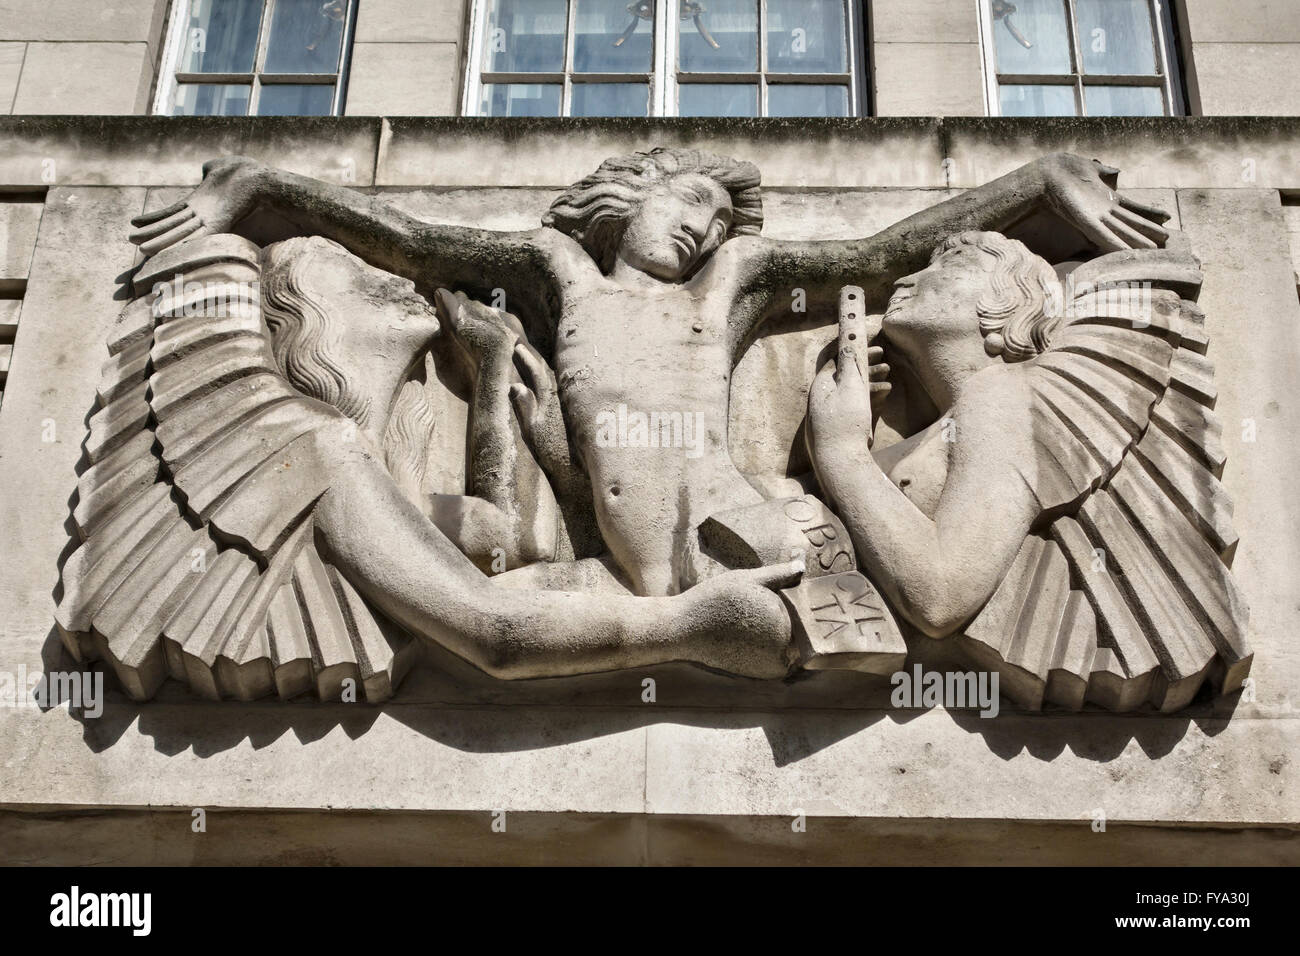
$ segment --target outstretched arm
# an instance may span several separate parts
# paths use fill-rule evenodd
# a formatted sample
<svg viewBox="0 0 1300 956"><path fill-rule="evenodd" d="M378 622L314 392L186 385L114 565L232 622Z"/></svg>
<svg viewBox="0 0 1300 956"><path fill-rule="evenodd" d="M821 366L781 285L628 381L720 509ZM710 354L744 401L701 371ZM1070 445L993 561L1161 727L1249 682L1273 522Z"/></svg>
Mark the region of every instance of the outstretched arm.
<svg viewBox="0 0 1300 956"><path fill-rule="evenodd" d="M240 222L258 209L266 209L307 233L329 237L371 264L424 285L443 285L477 290L483 286L501 285L512 304L536 305L553 283L555 232L544 229L521 232L502 232L424 222L371 195L280 170L244 157L226 157L205 163L203 181L187 199L172 206L136 217L131 239L148 256L188 238L235 230Z"/></svg>
<svg viewBox="0 0 1300 956"><path fill-rule="evenodd" d="M1045 205L1073 224L1102 251L1163 246L1168 234L1161 224L1170 218L1160 210L1137 203L1115 193L1117 170L1072 154L1058 153L1040 158L992 182L921 211L871 237L857 240L817 241L780 241L744 237L729 242L747 244L741 294L766 298L765 306L800 287L811 297L833 295L843 284L863 285L868 301L877 300L897 278L924 267L935 245L951 234L968 230L1003 231Z"/></svg>

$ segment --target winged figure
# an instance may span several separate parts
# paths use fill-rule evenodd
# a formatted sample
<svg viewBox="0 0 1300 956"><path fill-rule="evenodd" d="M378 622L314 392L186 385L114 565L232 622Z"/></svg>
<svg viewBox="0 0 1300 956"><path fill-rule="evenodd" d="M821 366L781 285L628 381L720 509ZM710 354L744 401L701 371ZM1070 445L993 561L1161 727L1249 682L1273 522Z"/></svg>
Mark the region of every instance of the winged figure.
<svg viewBox="0 0 1300 956"><path fill-rule="evenodd" d="M502 678L565 674L682 659L757 677L784 675L792 662L788 616L772 589L796 581L801 570L792 564L736 571L676 597L625 597L504 587L481 572L419 508L418 487L431 421L411 375L442 328L434 307L406 281L374 268L322 237L291 239L262 249L237 235L213 235L155 255L134 278L137 294L114 328L84 449L90 466L81 474L74 517L82 542L64 564L57 620L64 644L77 659L106 659L131 697L147 699L171 676L207 698L254 699L268 694L376 701L388 698L419 652L419 640L433 641Z"/></svg>
<svg viewBox="0 0 1300 956"><path fill-rule="evenodd" d="M925 635L952 635L1007 674L1020 700L1180 707L1214 666L1231 689L1250 666L1226 563L1232 552L1212 437L1199 444L1151 422L1212 426L1210 373L1193 305L1195 262L1166 251L1165 215L1114 192L1116 169L1057 153L859 241L781 242L763 238L758 170L751 164L692 150L656 150L612 158L558 196L538 230L507 233L422 222L373 197L232 157L207 164L203 184L183 203L139 217L133 238L148 256L110 345L75 515L83 543L65 565L58 623L73 654L108 659L133 695L148 698L168 675L211 697L314 692L333 699L359 683L370 700L384 699L425 641L439 644L500 678L552 676L681 660L751 677L782 677L803 666L891 672L908 652L893 612ZM818 485L779 499L740 472L728 454L731 374L762 323L797 286L814 306L839 300L843 328L838 361L819 374L810 396L808 434ZM1102 253L1075 273L1099 281L1148 269L1170 320L1153 332L1091 317L1036 324L999 300L1051 267L990 268L1009 240L992 235L1046 209ZM437 417L427 400L431 341L450 335L470 377L465 493L426 481ZM892 446L872 449L872 391L885 395L891 370L860 324L899 276L921 267L938 244L931 267L903 281L884 320L885 349L913 371L943 417ZM1223 536L1178 550L1151 529L1182 511L1200 515ZM268 210L305 236L261 248L235 234L254 211ZM1185 588L1197 574L1218 588L1157 602L1139 543ZM1165 510L1116 526L1110 503ZM1102 578L1083 580L1080 562L1101 554ZM1204 470L1168 456L1202 451ZM484 305L502 292L511 310Z"/></svg>
<svg viewBox="0 0 1300 956"><path fill-rule="evenodd" d="M996 233L970 231L940 242L927 269L899 279L882 325L895 362L908 368L934 403L933 423L898 443L868 452L871 392L860 369L867 361L851 352L822 368L809 397L810 446L818 477L855 540L859 561L909 623L932 638L954 636L978 663L1001 672L1003 691L1034 710L1045 700L1077 710L1086 699L1120 711L1149 701L1164 712L1184 707L1208 678L1224 693L1239 689L1253 662L1246 635L1247 608L1229 570L1236 545L1230 501L1219 481L1224 463L1203 316L1194 303L1201 281L1199 265L1179 241L1164 249L1112 252L1077 266L1062 287L1053 268L1021 243Z"/></svg>

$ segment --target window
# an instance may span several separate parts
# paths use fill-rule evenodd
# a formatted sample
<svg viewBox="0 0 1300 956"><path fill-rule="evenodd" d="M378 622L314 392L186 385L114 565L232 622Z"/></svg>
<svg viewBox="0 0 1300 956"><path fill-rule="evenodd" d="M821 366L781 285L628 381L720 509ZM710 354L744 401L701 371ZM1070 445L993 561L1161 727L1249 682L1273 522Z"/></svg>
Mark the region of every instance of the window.
<svg viewBox="0 0 1300 956"><path fill-rule="evenodd" d="M476 0L464 114L490 116L857 116L862 104L858 3L837 0L638 0Z"/></svg>
<svg viewBox="0 0 1300 956"><path fill-rule="evenodd" d="M1149 116L1180 115L1184 112L1168 1L1158 0L981 0L982 24L990 114L1008 116Z"/></svg>
<svg viewBox="0 0 1300 956"><path fill-rule="evenodd" d="M164 53L164 74L158 85L154 113L168 115L329 115L339 113L346 52L350 46L356 0L176 0Z"/></svg>

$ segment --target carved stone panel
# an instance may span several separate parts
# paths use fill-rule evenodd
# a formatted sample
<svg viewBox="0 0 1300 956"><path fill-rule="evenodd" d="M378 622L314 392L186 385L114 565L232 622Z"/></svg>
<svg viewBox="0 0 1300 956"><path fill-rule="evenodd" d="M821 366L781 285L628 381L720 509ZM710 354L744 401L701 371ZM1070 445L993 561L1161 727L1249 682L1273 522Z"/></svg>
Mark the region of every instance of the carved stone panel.
<svg viewBox="0 0 1300 956"><path fill-rule="evenodd" d="M662 149L611 158L557 198L537 230L509 233L421 222L379 199L234 157L215 161L187 201L136 220L133 238L146 255L108 345L73 512L79 543L63 566L58 628L71 654L108 661L130 695L147 700L169 677L210 698L388 699L428 645L444 648L496 678L554 677L680 661L761 680L835 668L888 676L938 641L951 642L1022 707L1183 708L1208 680L1219 694L1238 690L1251 667L1245 607L1230 570L1237 539L1227 492L1197 260L1164 214L1116 192L1116 169L1057 153L870 236L846 242L765 239L759 170L753 164L692 150ZM807 412L786 469L744 474L732 460L731 408L751 398L731 385L736 362L790 307L793 289L826 321L827 344L814 376L780 400ZM469 407L464 457L449 463L434 440L450 401ZM272 242L252 225L266 211L298 233ZM1034 250L1045 221L1052 229L1053 262Z"/></svg>

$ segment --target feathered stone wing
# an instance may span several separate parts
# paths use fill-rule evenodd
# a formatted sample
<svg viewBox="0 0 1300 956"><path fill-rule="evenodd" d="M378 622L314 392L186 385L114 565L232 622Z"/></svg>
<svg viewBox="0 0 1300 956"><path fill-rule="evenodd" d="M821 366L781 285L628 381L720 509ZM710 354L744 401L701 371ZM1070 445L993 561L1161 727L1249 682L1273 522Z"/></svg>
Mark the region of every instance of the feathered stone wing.
<svg viewBox="0 0 1300 956"><path fill-rule="evenodd" d="M313 505L329 485L328 448L356 431L353 423L333 407L299 394L278 371L258 298L259 248L238 236L218 234L174 247L150 259L134 283L138 297L125 308L112 334L85 445L89 466L80 479L73 517L82 542L62 568L63 593L56 614L64 644L77 659L103 659L111 665L130 696L149 699L169 675L206 698L254 699L274 692L284 699L311 692L337 700L351 678L358 699L381 700L389 696L411 662L416 646L404 632L370 610L351 583L317 552L313 538Z"/></svg>
<svg viewBox="0 0 1300 956"><path fill-rule="evenodd" d="M1232 525L1232 504L1219 480L1224 465L1212 364L1208 360L1203 315L1193 302L1200 287L1200 268L1190 253L1168 250L1115 252L1083 265L1073 273L1075 291L1050 349L1031 361L1036 458L1033 485L1042 515L995 594L958 639L977 661L1000 672L1002 688L1022 706L1038 709L1045 700L1077 710L1088 699L1114 710L1130 710L1148 700L1164 712L1183 707L1208 677L1226 693L1239 688L1253 661L1246 637L1247 608L1229 570L1237 541Z"/></svg>

